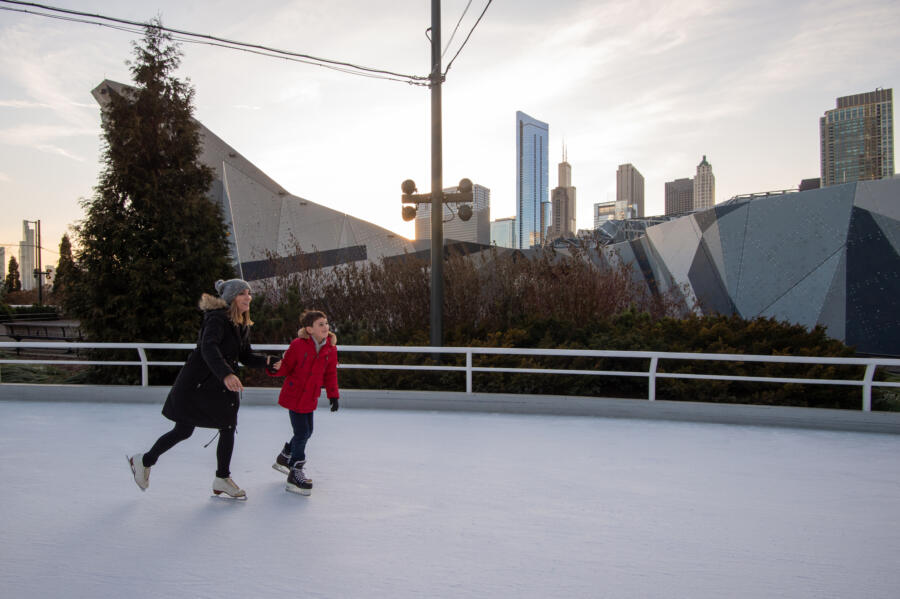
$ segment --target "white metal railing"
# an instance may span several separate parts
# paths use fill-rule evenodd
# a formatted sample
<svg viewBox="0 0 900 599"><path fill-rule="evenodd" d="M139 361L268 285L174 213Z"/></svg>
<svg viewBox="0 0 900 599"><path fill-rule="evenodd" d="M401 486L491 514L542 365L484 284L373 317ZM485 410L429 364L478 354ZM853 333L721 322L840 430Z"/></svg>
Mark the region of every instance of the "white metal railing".
<svg viewBox="0 0 900 599"><path fill-rule="evenodd" d="M472 377L475 372L491 373L550 374L641 377L648 379L648 400L656 400L656 380L662 378L778 383L839 385L862 387L862 410L871 412L871 392L873 387L900 387L900 382L874 381L875 369L886 366L900 367L900 359L873 357L857 358L690 353L638 351L459 347L401 346L360 346L338 345L339 352L399 353L406 354L465 354L465 366L384 364L338 364L342 369L450 371L465 372L467 394L473 392ZM837 379L785 377L765 377L658 372L660 360L719 361L825 365L866 367L861 379ZM134 361L27 358L0 358L0 364L43 364L140 366L143 386L149 385L149 366L181 366L184 362L158 361L148 359L147 350L192 350L196 344L182 343L107 343L77 342L0 342L0 349L54 349L69 352L76 349L130 349L136 351L139 359ZM649 360L647 370L620 371L473 366L474 355L515 355L602 358L619 358ZM260 344L253 347L260 351L284 351L288 345Z"/></svg>

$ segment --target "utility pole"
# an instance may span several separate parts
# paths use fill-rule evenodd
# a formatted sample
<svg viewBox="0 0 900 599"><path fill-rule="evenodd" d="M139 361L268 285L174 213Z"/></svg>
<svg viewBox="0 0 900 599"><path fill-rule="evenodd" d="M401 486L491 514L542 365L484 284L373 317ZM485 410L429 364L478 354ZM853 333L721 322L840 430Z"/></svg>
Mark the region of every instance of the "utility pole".
<svg viewBox="0 0 900 599"><path fill-rule="evenodd" d="M442 226L443 208L442 153L442 116L441 93L442 76L441 69L441 25L440 0L432 0L431 49L431 153L432 157L431 218L432 241L431 246L431 286L430 335L431 347L442 347L443 272L443 235Z"/></svg>
<svg viewBox="0 0 900 599"><path fill-rule="evenodd" d="M407 221L415 219L418 204L431 204L431 277L430 342L433 347L442 347L443 273L443 204L457 204L456 215L463 221L467 221L474 215L471 204L474 199L472 182L467 177L460 180L457 191L444 193L442 177L442 128L441 95L442 74L441 67L440 0L432 0L431 57L430 87L431 91L431 158L432 166L431 193L418 194L415 182L411 179L403 180L401 202L405 204L402 208L402 218Z"/></svg>

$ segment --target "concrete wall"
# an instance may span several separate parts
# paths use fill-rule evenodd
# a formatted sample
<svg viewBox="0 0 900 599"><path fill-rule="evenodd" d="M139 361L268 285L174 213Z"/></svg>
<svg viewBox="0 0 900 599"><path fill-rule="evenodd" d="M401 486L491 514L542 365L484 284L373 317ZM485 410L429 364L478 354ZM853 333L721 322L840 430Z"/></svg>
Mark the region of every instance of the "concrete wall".
<svg viewBox="0 0 900 599"><path fill-rule="evenodd" d="M660 420L741 425L768 426L896 434L900 434L900 412L871 412L807 408L642 400L634 399L599 398L447 392L361 390L342 390L341 409L391 409L437 411L456 411ZM37 385L6 383L0 385L0 401L28 401L108 403L154 403L162 405L170 387L62 385ZM269 405L277 409L277 388L249 388L244 391L242 401L243 405ZM328 409L328 402L323 396L319 409Z"/></svg>

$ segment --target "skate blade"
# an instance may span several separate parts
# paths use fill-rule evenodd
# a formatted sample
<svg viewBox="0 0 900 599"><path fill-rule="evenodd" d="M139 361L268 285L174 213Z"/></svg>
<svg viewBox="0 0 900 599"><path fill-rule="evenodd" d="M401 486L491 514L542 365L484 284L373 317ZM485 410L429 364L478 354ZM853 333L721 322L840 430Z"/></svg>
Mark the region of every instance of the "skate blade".
<svg viewBox="0 0 900 599"><path fill-rule="evenodd" d="M126 460L128 463L134 477L136 474L134 466L131 457L126 454ZM135 479L135 483L142 492L146 492L146 488L142 487L138 484L136 480Z"/></svg>
<svg viewBox="0 0 900 599"><path fill-rule="evenodd" d="M296 487L293 485L286 485L285 490L288 492L305 496L310 496L312 489L304 489Z"/></svg>
<svg viewBox="0 0 900 599"><path fill-rule="evenodd" d="M273 463L272 468L277 471L281 473L286 475L290 473L290 469L288 467L275 463Z"/></svg>
<svg viewBox="0 0 900 599"><path fill-rule="evenodd" d="M214 499L218 499L226 501L247 501L247 495L239 496L231 496L224 492L213 492L210 497Z"/></svg>

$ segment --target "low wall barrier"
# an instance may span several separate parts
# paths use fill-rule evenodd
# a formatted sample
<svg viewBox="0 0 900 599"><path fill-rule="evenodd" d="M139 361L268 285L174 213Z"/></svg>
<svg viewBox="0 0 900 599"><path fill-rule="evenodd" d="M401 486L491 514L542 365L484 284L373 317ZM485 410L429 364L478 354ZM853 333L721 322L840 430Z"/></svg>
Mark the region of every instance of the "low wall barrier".
<svg viewBox="0 0 900 599"><path fill-rule="evenodd" d="M338 345L339 353L360 352L410 354L465 355L465 366L434 364L418 365L396 364L338 364L341 369L452 371L465 373L465 394L473 395L473 373L504 373L642 377L648 380L648 401L656 401L656 381L662 378L792 384L816 384L858 387L861 392L861 411L872 411L872 387L900 387L900 383L873 380L878 367L900 367L900 359L873 357L858 358L689 353L641 351L453 347L402 346L364 346ZM183 362L150 360L147 355L148 350L193 350L195 344L157 343L30 342L0 342L0 349L48 349L58 351L54 358L34 357L0 358L0 364L109 365L140 367L143 388L149 386L149 367L181 366ZM686 361L707 362L770 362L788 364L810 364L859 367L863 370L860 379L843 379L720 375L705 373L672 373L659 371L660 361ZM620 371L537 368L518 368L474 365L474 357L481 355L542 356L633 359L647 361L648 369ZM77 349L134 350L137 360L86 360L77 358ZM253 348L260 351L285 351L286 345L259 344ZM73 358L64 356L76 354Z"/></svg>

